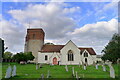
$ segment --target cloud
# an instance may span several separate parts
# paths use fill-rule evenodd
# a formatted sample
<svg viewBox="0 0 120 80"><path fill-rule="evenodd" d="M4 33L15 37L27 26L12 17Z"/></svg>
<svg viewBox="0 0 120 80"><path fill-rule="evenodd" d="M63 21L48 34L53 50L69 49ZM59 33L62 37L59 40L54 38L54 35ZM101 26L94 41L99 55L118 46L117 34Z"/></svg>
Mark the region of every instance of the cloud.
<svg viewBox="0 0 120 80"><path fill-rule="evenodd" d="M2 20L1 22L0 20L0 25L3 27L0 27L0 30L2 30L2 35L0 35L0 37L2 37L5 41L5 46L8 47L9 50L13 52L17 52L23 50L23 47L22 49L24 42L23 44L24 40L24 34L25 34L22 29L20 29L17 25L13 24L12 23L12 22L4 20Z"/></svg>
<svg viewBox="0 0 120 80"><path fill-rule="evenodd" d="M62 3L49 3L47 4L38 4L32 5L34 4L29 4L27 8L24 9L26 10L11 10L7 13L10 13L13 17L15 19L24 24L28 23L30 20L31 26L32 27L40 27L44 29L46 33L46 38L50 38L53 39L58 38L65 37L65 35L67 31L71 31L75 25L74 23L75 23L73 19L69 17L65 16L68 14L73 13L80 10L80 7L62 8L66 6L65 5L64 3L60 4ZM42 26L39 25L41 24ZM54 35L53 33L54 31Z"/></svg>
<svg viewBox="0 0 120 80"><path fill-rule="evenodd" d="M43 28L43 29L45 32L45 42L52 42L56 44L67 44L65 43L69 40L72 40L77 46L92 47L96 49L98 54L99 53L100 53L102 49L108 42L111 37L113 33L117 32L117 27L116 29L117 24L117 20L115 19L111 19L110 21L106 21L98 22L91 24L87 24L79 28L76 28L77 24L76 25L76 20L69 16L70 14L74 16L73 14L79 11L80 13L81 9L81 8L77 6L68 8L66 3L54 3L50 2L52 3L36 4L30 4L25 8L21 10L15 9L8 11L9 14L11 14L12 18L10 21L4 20L0 22L1 25L2 23L3 31L3 36L5 40L6 44L9 48L9 50L17 52L23 50L24 46L24 42L26 31L27 28L29 27L28 24L30 21L30 28ZM89 16L92 14L89 10L87 16Z"/></svg>
<svg viewBox="0 0 120 80"><path fill-rule="evenodd" d="M81 28L75 29L74 32L72 32L73 35L80 34L90 33L92 36L96 36L96 34L100 34L99 36L97 35L98 39L101 35L101 37L107 37L116 32L117 32L117 27L118 23L116 19L112 19L109 21L103 21L92 24L87 24L85 25Z"/></svg>

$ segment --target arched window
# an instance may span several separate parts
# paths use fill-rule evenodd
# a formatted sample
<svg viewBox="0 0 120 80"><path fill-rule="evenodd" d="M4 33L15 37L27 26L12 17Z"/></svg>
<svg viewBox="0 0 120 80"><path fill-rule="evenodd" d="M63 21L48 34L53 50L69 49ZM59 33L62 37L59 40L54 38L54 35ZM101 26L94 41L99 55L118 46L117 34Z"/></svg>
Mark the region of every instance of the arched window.
<svg viewBox="0 0 120 80"><path fill-rule="evenodd" d="M88 57L88 53L86 51L84 54L84 57Z"/></svg>
<svg viewBox="0 0 120 80"><path fill-rule="evenodd" d="M70 49L68 52L68 61L74 61L74 56L72 51Z"/></svg>

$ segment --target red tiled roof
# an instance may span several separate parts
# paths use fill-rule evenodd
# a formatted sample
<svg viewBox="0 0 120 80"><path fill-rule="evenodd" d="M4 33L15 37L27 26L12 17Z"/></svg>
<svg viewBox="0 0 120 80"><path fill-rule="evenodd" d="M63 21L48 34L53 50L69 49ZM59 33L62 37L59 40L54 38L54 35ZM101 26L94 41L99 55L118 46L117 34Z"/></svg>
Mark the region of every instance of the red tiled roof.
<svg viewBox="0 0 120 80"><path fill-rule="evenodd" d="M63 45L45 45L41 48L43 49L39 52L60 52L60 50L65 46Z"/></svg>
<svg viewBox="0 0 120 80"><path fill-rule="evenodd" d="M93 48L79 48L82 52L86 49L91 55L96 55L96 54Z"/></svg>
<svg viewBox="0 0 120 80"><path fill-rule="evenodd" d="M45 45L41 48L43 49L39 52L60 52L60 50L66 45ZM79 48L82 52L86 49L91 55L96 55L95 50L94 52L93 48Z"/></svg>

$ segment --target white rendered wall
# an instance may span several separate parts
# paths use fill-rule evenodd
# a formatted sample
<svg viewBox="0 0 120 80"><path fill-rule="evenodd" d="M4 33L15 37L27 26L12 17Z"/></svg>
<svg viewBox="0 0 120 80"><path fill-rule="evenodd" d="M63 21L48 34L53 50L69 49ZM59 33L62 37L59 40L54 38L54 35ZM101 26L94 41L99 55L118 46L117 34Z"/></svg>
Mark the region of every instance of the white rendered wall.
<svg viewBox="0 0 120 80"><path fill-rule="evenodd" d="M61 52L61 65L67 65L65 64L70 65L79 65L79 63L82 64L81 60L79 59L81 59L80 52L80 51L76 45L71 41L70 41L61 49L60 54ZM68 61L68 52L69 50L73 50L72 51L74 55L74 61Z"/></svg>
<svg viewBox="0 0 120 80"><path fill-rule="evenodd" d="M87 58L87 61L88 65L92 65L94 61L96 61L94 58L94 56L90 55L88 51L87 50L84 50L83 54L82 52L82 60L85 64L85 58ZM84 53L87 52L88 53L88 57L84 57Z"/></svg>
<svg viewBox="0 0 120 80"><path fill-rule="evenodd" d="M53 61L53 58L56 57L58 62L59 60L60 62L60 53L57 52L45 53L38 52L38 63L43 63L50 64L51 63L52 65ZM48 60L45 60L45 55L49 56L48 57Z"/></svg>

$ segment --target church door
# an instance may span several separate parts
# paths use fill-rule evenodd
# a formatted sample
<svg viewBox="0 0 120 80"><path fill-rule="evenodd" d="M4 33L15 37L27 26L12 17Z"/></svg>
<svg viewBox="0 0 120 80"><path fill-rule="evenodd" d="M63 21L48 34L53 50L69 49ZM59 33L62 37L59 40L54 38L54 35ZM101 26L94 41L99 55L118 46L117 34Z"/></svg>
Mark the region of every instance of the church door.
<svg viewBox="0 0 120 80"><path fill-rule="evenodd" d="M53 64L56 65L58 64L57 59L55 56L53 59Z"/></svg>

